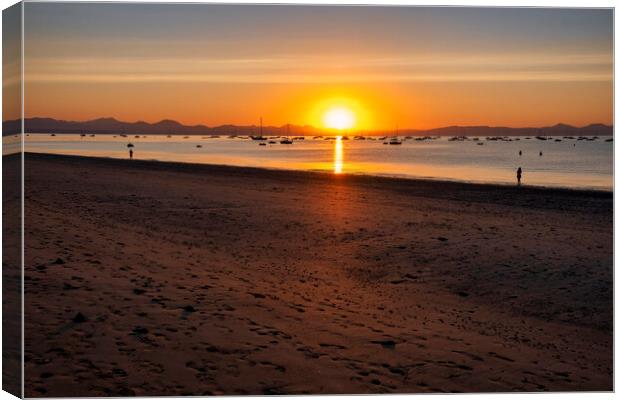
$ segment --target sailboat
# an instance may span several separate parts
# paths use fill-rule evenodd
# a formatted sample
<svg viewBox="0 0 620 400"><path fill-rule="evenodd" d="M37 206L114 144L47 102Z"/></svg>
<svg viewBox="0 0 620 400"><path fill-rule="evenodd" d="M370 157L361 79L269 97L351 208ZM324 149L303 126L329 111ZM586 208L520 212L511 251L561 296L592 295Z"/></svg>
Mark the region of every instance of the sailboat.
<svg viewBox="0 0 620 400"><path fill-rule="evenodd" d="M287 124L287 137L281 140L280 139L280 144L291 144L293 143L292 140L291 141L289 137L290 131L290 124Z"/></svg>
<svg viewBox="0 0 620 400"><path fill-rule="evenodd" d="M260 135L258 136L250 136L252 140L260 141L264 141L268 139L265 137L263 137L263 132L262 117L260 117Z"/></svg>
<svg viewBox="0 0 620 400"><path fill-rule="evenodd" d="M389 142L390 145L401 145L402 143L402 142L398 137L398 127L397 127L395 132L395 136L391 138L391 139Z"/></svg>

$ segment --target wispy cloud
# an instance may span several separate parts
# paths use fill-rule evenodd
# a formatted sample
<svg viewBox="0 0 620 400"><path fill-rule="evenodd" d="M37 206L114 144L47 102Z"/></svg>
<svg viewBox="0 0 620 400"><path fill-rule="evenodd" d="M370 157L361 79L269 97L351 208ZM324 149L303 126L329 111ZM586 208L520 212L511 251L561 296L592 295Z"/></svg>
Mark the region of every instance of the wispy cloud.
<svg viewBox="0 0 620 400"><path fill-rule="evenodd" d="M609 54L572 54L542 55L530 54L478 55L451 54L393 57L386 55L373 57L353 55L339 56L297 56L268 58L166 58L134 57L64 58L29 58L26 64L26 82L91 82L95 83L116 82L180 82L265 83L326 83L369 82L434 81L609 81L613 75L613 60Z"/></svg>

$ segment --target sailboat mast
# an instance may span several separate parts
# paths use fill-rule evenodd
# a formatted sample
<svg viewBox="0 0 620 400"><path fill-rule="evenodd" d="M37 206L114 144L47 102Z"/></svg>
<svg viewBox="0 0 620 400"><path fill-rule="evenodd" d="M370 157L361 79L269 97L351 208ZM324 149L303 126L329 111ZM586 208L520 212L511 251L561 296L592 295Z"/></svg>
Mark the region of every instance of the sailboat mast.
<svg viewBox="0 0 620 400"><path fill-rule="evenodd" d="M262 115L260 118L260 137L264 136L263 135L263 124Z"/></svg>

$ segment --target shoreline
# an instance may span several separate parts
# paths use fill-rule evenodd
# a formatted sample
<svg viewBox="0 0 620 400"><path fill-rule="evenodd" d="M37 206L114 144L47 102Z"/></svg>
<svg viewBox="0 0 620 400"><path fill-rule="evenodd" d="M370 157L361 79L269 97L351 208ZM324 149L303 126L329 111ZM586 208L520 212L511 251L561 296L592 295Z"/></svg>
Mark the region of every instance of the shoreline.
<svg viewBox="0 0 620 400"><path fill-rule="evenodd" d="M120 158L31 152L26 151L23 156L46 157L61 159L85 159L85 160L118 162L124 165L147 166L156 167L160 169L171 169L190 172L218 172L239 173L262 172L270 174L274 177L287 175L301 177L305 176L323 179L348 179L362 183L376 182L382 180L403 184L403 186L414 185L426 186L445 185L453 185L452 189L469 186L473 189L504 190L508 192L530 193L545 192L549 194L555 193L560 194L573 194L577 196L613 197L614 189L559 187L536 185L523 185L519 186L509 184L472 182L457 180L445 180L432 178L404 177L358 173L347 173L337 174L327 171L320 171L254 167L239 166L220 164L197 163L177 161L163 161L152 159L136 159L132 160ZM190 167L193 171L187 171Z"/></svg>

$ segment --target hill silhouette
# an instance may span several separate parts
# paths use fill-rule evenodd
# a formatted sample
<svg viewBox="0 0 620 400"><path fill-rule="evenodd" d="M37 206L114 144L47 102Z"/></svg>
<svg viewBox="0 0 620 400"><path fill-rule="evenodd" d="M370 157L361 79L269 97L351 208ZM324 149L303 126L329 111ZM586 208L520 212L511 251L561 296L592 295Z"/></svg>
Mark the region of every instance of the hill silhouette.
<svg viewBox="0 0 620 400"><path fill-rule="evenodd" d="M253 125L223 125L210 127L203 125L184 125L176 121L167 119L154 123L150 123L142 121L132 122L123 122L111 117L102 118L86 121L70 121L36 117L24 119L25 133L64 133L105 134L194 135L258 135L260 130L259 126ZM452 136L591 136L606 136L613 135L613 126L595 123L582 127L577 127L560 123L555 125L546 127L526 127L452 126L429 129L401 129L398 133L402 136L408 135L415 136L429 135ZM290 135L302 136L335 134L336 131L307 125L303 126L290 125ZM21 120L9 120L3 122L3 135L19 133L21 129ZM280 126L263 126L263 135L287 135L287 125ZM384 130L368 131L351 130L345 134L352 135L394 135L393 131Z"/></svg>

